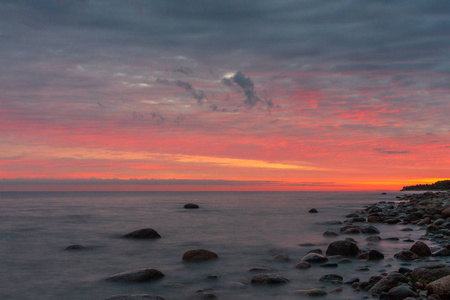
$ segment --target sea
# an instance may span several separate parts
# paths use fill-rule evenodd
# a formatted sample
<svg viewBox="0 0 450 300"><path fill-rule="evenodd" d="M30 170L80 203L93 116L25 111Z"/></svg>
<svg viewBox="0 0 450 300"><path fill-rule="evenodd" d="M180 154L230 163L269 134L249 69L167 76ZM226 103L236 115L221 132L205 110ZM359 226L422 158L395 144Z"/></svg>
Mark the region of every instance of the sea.
<svg viewBox="0 0 450 300"><path fill-rule="evenodd" d="M318 281L322 275L332 273L342 275L345 281L357 276L363 281L381 273L397 270L402 265L392 257L396 252L409 249L413 240L417 240L425 233L424 229L412 226L413 231L401 231L408 225L394 225L374 224L381 232L381 238L398 237L399 241L384 240L372 246L385 253L385 260L370 262L352 258L350 263L332 269L315 266L306 270L293 268L309 250L320 248L324 253L329 243L348 236L323 237L325 231L340 231L336 222L345 220L345 216L379 201L396 201L401 192L391 192L384 196L379 192L0 192L0 299L105 299L114 295L133 294L157 295L166 299L201 299L200 293L213 294L219 299L309 299L304 293L297 291L320 287L328 291L340 286L343 291L326 295L322 299L361 299L367 293L354 291L349 285L335 285ZM105 281L107 277L117 273L154 267L164 273L165 278L153 282L128 284ZM290 283L276 286L251 285L251 277L257 273L248 271L256 266L270 269L267 273L280 275L289 279ZM201 263L184 263L181 258L185 252L194 249L205 249L216 252L220 258L216 261ZM153 228L163 237L155 240L133 240L122 238L124 234L143 228ZM366 235L351 235L361 248L367 246ZM283 252L292 259L288 262L276 262L273 257ZM79 243L88 249L80 251L66 251L65 247ZM201 208L194 210L183 209L185 203L197 203ZM318 214L309 213L310 208L317 208Z"/></svg>

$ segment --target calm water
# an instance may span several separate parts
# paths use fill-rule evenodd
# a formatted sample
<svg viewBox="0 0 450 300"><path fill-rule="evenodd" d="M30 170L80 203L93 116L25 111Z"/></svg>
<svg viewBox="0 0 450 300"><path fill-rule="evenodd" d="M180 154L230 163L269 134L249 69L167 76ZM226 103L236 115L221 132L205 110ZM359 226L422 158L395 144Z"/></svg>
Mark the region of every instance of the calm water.
<svg viewBox="0 0 450 300"><path fill-rule="evenodd" d="M382 241L378 246L386 256L385 260L369 263L355 259L352 264L341 265L336 269L312 268L306 271L292 268L308 250L315 248L325 250L331 241L342 238L326 238L321 235L327 230L339 231L339 225L325 225L326 221L342 221L347 214L366 205L383 200L395 201L395 193L384 196L379 193L344 192L142 192L12 193L2 192L0 198L0 299L103 299L116 294L154 294L170 299L187 299L201 289L209 289L221 299L301 299L307 297L293 294L294 290L320 287L319 277L330 272L341 274L345 280L357 276L364 280L384 269L389 271L398 269L398 262L390 258L398 251L409 248L411 243ZM167 277L154 283L132 284L120 284L103 281L108 275L147 267L160 269ZM274 287L252 286L249 281L253 274L247 271L256 266L266 267L291 280L290 284ZM217 252L220 258L217 262L197 264L184 264L181 259L184 252L195 248L204 248ZM142 241L121 239L121 235L145 227L152 227L161 234L162 239ZM403 232L400 226L376 225L382 232L381 237L419 238L425 231ZM363 296L353 292L349 286L343 285L344 292L328 296L324 299L354 299ZM288 263L277 263L271 259L279 252L287 253L293 260ZM63 251L71 244L82 244L90 249L86 251ZM200 210L185 210L182 205L192 201L200 205ZM366 245L364 235L353 236L361 247ZM371 272L354 271L363 265L370 265ZM205 279L210 274L219 275L219 280ZM308 210L314 206L320 214L309 214ZM311 242L316 246L300 246ZM237 282L245 284L238 287Z"/></svg>

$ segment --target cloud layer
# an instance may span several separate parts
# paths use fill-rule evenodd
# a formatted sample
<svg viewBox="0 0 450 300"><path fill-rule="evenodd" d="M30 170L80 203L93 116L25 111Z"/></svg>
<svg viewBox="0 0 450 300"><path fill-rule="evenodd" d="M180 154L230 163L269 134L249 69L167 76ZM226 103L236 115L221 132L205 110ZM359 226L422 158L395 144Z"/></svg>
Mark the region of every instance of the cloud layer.
<svg viewBox="0 0 450 300"><path fill-rule="evenodd" d="M448 177L450 136L450 2L446 0L426 1L332 1L293 0L244 2L240 1L66 1L22 0L0 3L0 178L114 178L214 180L261 182L330 182L354 187L364 178L364 184L384 182L401 187L408 182ZM148 155L148 160L111 156L111 152ZM301 166L293 169L275 169L275 165ZM79 153L66 152L76 148ZM153 153L165 154L156 158ZM182 162L179 157L190 158Z"/></svg>

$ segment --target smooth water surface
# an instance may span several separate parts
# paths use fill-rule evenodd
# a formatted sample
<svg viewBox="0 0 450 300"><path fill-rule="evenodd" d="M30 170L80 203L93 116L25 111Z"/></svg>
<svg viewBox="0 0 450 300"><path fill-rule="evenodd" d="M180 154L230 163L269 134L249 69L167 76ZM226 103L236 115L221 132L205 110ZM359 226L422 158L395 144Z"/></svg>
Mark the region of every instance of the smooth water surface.
<svg viewBox="0 0 450 300"><path fill-rule="evenodd" d="M319 279L323 274L332 273L342 274L344 280L357 276L363 280L384 270L393 271L400 265L391 257L398 251L409 248L412 244L401 241L408 237L416 239L425 232L416 229L411 232L399 231L404 227L375 224L382 232L381 237L399 236L400 242L381 241L377 246L386 255L386 259L378 262L353 261L336 269L327 269L316 266L308 270L298 270L293 267L309 249L320 248L325 251L330 242L344 237L328 238L321 235L328 230L339 232L340 225L326 225L331 221L343 221L346 215L362 207L382 200L394 202L396 194L381 195L377 193L351 192L22 192L1 192L0 200L0 299L104 299L116 294L147 294L158 295L168 299L188 299L201 289L209 289L220 299L301 299L305 297L293 291L321 286ZM149 267L159 269L167 276L153 283L125 284L106 282L105 278L111 274ZM248 271L252 267L265 267L291 280L290 284L274 287L255 286L250 284L250 278L255 274ZM197 264L185 264L181 259L184 252L198 248L212 250L220 256L219 261ZM120 238L123 234L145 227L155 228L163 238L156 240L131 240ZM343 286L344 290L338 296L330 294L325 299L352 299L360 297L348 286ZM281 252L288 254L293 261L285 263L274 262L272 257ZM79 243L89 249L85 251L65 251L66 246ZM193 202L201 205L199 210L184 210L183 204ZM366 245L365 235L352 235L362 247ZM367 265L372 270L366 273L354 270ZM318 214L307 213L312 206L319 210ZM218 280L207 279L207 275L218 275ZM335 286L325 286L329 290Z"/></svg>

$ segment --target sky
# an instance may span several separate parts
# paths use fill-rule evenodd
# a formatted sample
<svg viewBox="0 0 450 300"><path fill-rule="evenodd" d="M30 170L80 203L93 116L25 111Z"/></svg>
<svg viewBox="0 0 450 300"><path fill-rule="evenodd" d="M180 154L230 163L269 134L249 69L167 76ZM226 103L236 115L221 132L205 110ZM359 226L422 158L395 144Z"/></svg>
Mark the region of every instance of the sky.
<svg viewBox="0 0 450 300"><path fill-rule="evenodd" d="M0 190L396 190L412 184L428 183L450 178L450 0L420 1L294 0L228 1L191 0L155 1L131 0L0 0Z"/></svg>

